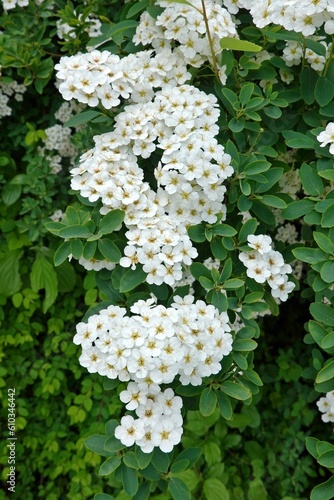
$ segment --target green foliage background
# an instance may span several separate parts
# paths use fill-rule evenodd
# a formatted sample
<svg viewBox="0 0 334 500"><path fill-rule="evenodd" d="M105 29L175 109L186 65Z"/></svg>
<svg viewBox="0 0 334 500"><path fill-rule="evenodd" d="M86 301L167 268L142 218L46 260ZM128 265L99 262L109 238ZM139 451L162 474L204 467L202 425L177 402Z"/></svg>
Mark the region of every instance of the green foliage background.
<svg viewBox="0 0 334 500"><path fill-rule="evenodd" d="M202 388L185 391L184 404L187 411L182 442L183 456L154 452L151 470L137 452L127 450L122 457L125 465L109 474L119 464L111 463L106 473L98 469L108 454L98 440L83 442L92 435L108 435L112 426L108 421L121 418L122 406L117 396L125 385L104 385L101 377L89 373L78 364L79 348L72 343L76 323L81 321L87 309L106 299L106 294L98 287L95 271L87 272L73 261L54 267L54 255L60 239L46 230L45 224L56 209L65 210L74 198L69 189L69 161L64 160L62 173L55 175L50 174L50 164L38 151L45 129L56 123L54 113L63 101L54 86L54 65L61 55L70 55L82 51L91 42L86 31L88 14L95 13L103 23L104 32L99 41L111 51L127 54L136 49L130 41L133 27L117 32L118 23L125 22L128 9L137 5L134 21L149 2L106 2L97 0L87 3L58 1L19 7L0 16L0 62L4 81L16 80L28 86L23 102L12 102L12 116L3 118L0 163L1 198L0 205L0 318L1 357L0 378L2 436L0 461L4 467L1 477L3 488L0 498L6 498L7 450L6 444L7 390L15 387L17 411L16 497L27 499L90 499L103 491L107 495L97 495L96 500L137 498L182 498L184 483L195 498L231 500L257 499L305 500L316 485L333 477L334 462L320 460L325 452L332 452L329 426L322 423L315 402L321 393L334 389L333 291L329 291L323 266L332 271L333 253L333 192L321 199L325 179L333 180L333 159L316 143L315 136L332 113L334 93L325 100L321 91L324 79L333 80L334 62L330 63L326 75L319 77L306 66L289 90L279 89L279 95L260 95L256 89L253 99L259 99L239 114L235 103L242 101L236 70L230 73L235 92L215 86L224 112L220 123L222 144L232 136L241 152L245 147L242 129L251 140L259 134L257 112L266 128L261 151L269 158L273 146L284 153L287 146L297 148L297 161L302 166L300 175L305 195L300 202L271 193L272 198L252 197L253 209L264 227L273 228L271 206L284 207L284 218L295 223L308 244L285 251L290 260L297 257L306 263L301 288L280 310L280 316L261 319L253 363L263 382L253 389L253 401L247 404L233 399L234 419L223 419L217 406L206 417L199 410ZM232 184L229 195L237 210L247 210L249 190L256 184L256 173L246 169ZM242 55L243 78L256 82L261 78L272 79L278 61L267 61L255 69L247 55ZM83 149L91 144L92 134L101 132L106 123L97 120L90 130L78 127L72 141ZM76 37L58 41L55 22L60 18L73 27ZM141 488L137 496L131 495L132 475L139 463ZM196 227L191 239L200 244L210 239ZM255 29L243 33L257 43L263 35ZM273 32L266 35L269 45L284 43ZM82 115L72 122L72 127L83 124L93 116ZM185 469L181 461L197 458L191 468ZM149 492L150 482L159 485L160 492ZM224 51L227 65L234 65L229 51ZM168 470L172 472L168 488L164 477ZM298 119L291 109L297 101ZM332 303L327 306L321 304L324 296ZM319 494L315 500L333 497ZM314 87L305 84L311 78ZM319 448L317 440L326 444Z"/></svg>

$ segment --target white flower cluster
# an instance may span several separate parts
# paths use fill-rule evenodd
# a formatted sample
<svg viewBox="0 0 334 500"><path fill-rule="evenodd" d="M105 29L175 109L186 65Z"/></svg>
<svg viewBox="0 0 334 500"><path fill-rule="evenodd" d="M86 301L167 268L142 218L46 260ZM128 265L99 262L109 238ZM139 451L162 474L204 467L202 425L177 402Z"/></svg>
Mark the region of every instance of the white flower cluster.
<svg viewBox="0 0 334 500"><path fill-rule="evenodd" d="M66 102L62 103L60 107L58 109L54 114L55 118L60 122L64 124L65 123L76 114L81 112L83 109L83 105L79 104L74 101L70 101L72 102Z"/></svg>
<svg viewBox="0 0 334 500"><path fill-rule="evenodd" d="M87 271L93 270L98 271L102 269L113 270L115 267L117 265L105 259L101 260L98 260L93 258L89 259L84 259L86 258L82 257L79 260L79 264L83 266Z"/></svg>
<svg viewBox="0 0 334 500"><path fill-rule="evenodd" d="M45 129L46 138L44 140L44 146L46 150L51 151L57 151L61 156L73 158L76 154L76 148L72 143L70 139L71 135L71 129L59 124L57 124Z"/></svg>
<svg viewBox="0 0 334 500"><path fill-rule="evenodd" d="M95 147L80 157L80 165L71 171L73 176L71 187L92 202L102 199L103 207L100 213L105 214L113 209L123 209L126 213L124 221L129 230L126 234L129 243L120 262L122 266L135 268L138 263L143 264L148 283L173 285L182 278L182 265L189 265L198 254L187 235L187 226L205 221L213 224L217 219L216 214L221 213L225 216L226 210L223 200L226 189L223 183L233 172L230 162L231 158L214 137L219 131L217 121L219 114L215 97L183 83L189 76L183 59L166 49L152 57L152 51L139 52L121 60L105 51L101 53L94 51L85 56L75 56L61 59L58 77L65 80L59 88L65 99L75 97L80 100L83 92L78 81L95 81L96 73L102 86L107 85L114 100L112 106L120 104L120 97L131 100L124 110L115 117L115 131L94 137ZM145 160L157 149L162 151L161 160L154 172L157 188L155 192L144 179L144 172L138 161L138 156ZM102 106L101 89L98 84L92 90L89 99L96 104L101 97ZM91 63L92 59L99 62L99 70ZM161 86L161 90L154 92L154 87Z"/></svg>
<svg viewBox="0 0 334 500"><path fill-rule="evenodd" d="M317 140L321 143L319 146L324 147L330 143L329 152L334 155L334 122L329 122L331 123L328 123L324 131L323 131L317 136Z"/></svg>
<svg viewBox="0 0 334 500"><path fill-rule="evenodd" d="M89 22L89 26L85 30L88 34L90 38L96 37L102 34L101 29L102 24L99 19L94 18L89 15L85 18L85 22ZM60 19L56 22L57 30L57 35L60 39L64 39L67 34L72 38L75 38L75 34L74 27L66 23ZM77 20L80 20L82 16L80 14Z"/></svg>
<svg viewBox="0 0 334 500"><path fill-rule="evenodd" d="M171 383L177 375L183 385L200 385L203 378L219 372L221 368L220 360L231 352L233 339L230 333L229 319L227 313L220 313L213 305L207 305L201 300L194 302L194 296L188 295L183 298L176 296L172 305L167 308L161 305L156 305L154 299L137 301L130 309L134 316L125 316L126 309L112 305L89 318L87 323L80 322L77 326L77 332L73 339L74 343L82 346L82 353L79 359L80 364L88 369L91 373L95 372L112 379L118 378L123 381L145 382L149 385Z"/></svg>
<svg viewBox="0 0 334 500"><path fill-rule="evenodd" d="M29 4L29 0L2 0L2 4L3 8L5 11L8 10L15 8L16 6L23 7L28 6Z"/></svg>
<svg viewBox="0 0 334 500"><path fill-rule="evenodd" d="M283 51L282 59L284 60L287 66L291 67L300 64L304 56L306 60L314 70L318 71L322 71L325 65L326 59L323 55L319 55L312 50L308 48L304 49L302 45L296 41L288 41L284 50ZM326 48L328 53L328 48L325 42L321 42Z"/></svg>
<svg viewBox="0 0 334 500"><path fill-rule="evenodd" d="M143 45L151 44L154 48L158 49L162 47L172 47L172 41L178 42L177 51L182 54L187 64L195 67L199 67L207 60L212 60L211 52L208 38L206 34L207 31L203 13L203 9L201 0L193 0L190 5L171 3L164 1L159 1L155 4L165 8L163 12L154 20L146 11L142 15L133 40L136 45L140 43ZM223 7L221 1L211 0L206 0L206 14L214 52L216 56L221 53L220 40L225 37L232 36L237 36L236 28L229 12Z"/></svg>
<svg viewBox="0 0 334 500"><path fill-rule="evenodd" d="M324 422L334 422L334 389L333 391L327 392L325 397L321 397L316 403L320 412L322 413L321 417Z"/></svg>
<svg viewBox="0 0 334 500"><path fill-rule="evenodd" d="M165 453L172 451L173 447L180 442L183 431L182 425L183 421L181 413L182 404L182 400L179 396L175 396L173 390L169 388L162 392L159 386L153 384L130 382L125 391L120 392L120 398L122 402L127 403L126 408L129 410L134 410L138 418L134 419L131 415L124 416L121 420L121 425L115 428L115 436L126 446L138 445L144 453L149 453L157 446Z"/></svg>
<svg viewBox="0 0 334 500"><path fill-rule="evenodd" d="M268 235L249 235L247 239L248 245L254 251L240 253L239 258L247 268L247 276L262 284L266 282L271 286L271 293L274 298L284 301L288 300L288 295L295 287L294 283L288 281L287 274L292 272L292 268L289 264L285 264L281 253L272 249L272 240Z"/></svg>
<svg viewBox="0 0 334 500"><path fill-rule="evenodd" d="M15 81L10 82L6 83L2 81L0 84L0 118L12 115L12 109L8 104L11 96L18 102L23 100L23 95L26 90L26 86Z"/></svg>
<svg viewBox="0 0 334 500"><path fill-rule="evenodd" d="M284 2L281 0L259 0L255 2L252 0L224 0L225 7L232 13L236 14L240 8L244 8L250 11L254 22L258 28L262 28L272 23L283 26L285 29L297 32L301 32L304 36L308 36L314 33L316 29L324 25L324 31L329 34L334 34L334 5L332 0L291 0Z"/></svg>

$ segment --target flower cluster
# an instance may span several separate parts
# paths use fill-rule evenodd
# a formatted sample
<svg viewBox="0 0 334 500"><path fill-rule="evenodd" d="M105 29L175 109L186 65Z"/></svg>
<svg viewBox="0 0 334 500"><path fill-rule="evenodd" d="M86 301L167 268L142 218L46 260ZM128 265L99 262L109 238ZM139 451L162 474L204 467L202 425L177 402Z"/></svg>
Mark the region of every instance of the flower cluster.
<svg viewBox="0 0 334 500"><path fill-rule="evenodd" d="M334 422L334 391L327 392L325 397L321 397L316 403L320 412L322 413L321 417L324 422Z"/></svg>
<svg viewBox="0 0 334 500"><path fill-rule="evenodd" d="M0 118L12 115L12 109L8 104L10 100L10 97L12 97L19 102L23 100L23 95L26 90L26 86L15 81L8 82L0 81Z"/></svg>
<svg viewBox="0 0 334 500"><path fill-rule="evenodd" d="M187 226L204 221L215 223L218 212L225 216L226 210L223 200L226 189L223 183L233 172L230 162L231 158L214 137L219 129L216 123L219 116L216 98L184 83L189 76L183 60L167 48L152 57L152 51L145 51L126 57L116 66L118 58L105 51L101 53L96 50L85 56L80 55L62 59L58 69L58 77L64 81L59 88L65 98L76 98L83 103L86 99L88 90L82 91L83 81L97 83L90 88L89 101L96 104L101 93L101 86L107 85L114 100L110 106L120 104L120 98L130 99L130 103L116 116L114 131L94 137L95 147L80 157L80 165L71 171L73 176L71 187L92 202L101 199L103 206L100 213L104 214L113 209L122 209L126 213L124 221L129 230L126 234L129 243L120 262L122 266L135 268L138 263L144 264L144 271L148 273L147 281L158 285L164 282L171 286L182 277L182 265L189 265L198 254L187 235ZM154 172L156 192L144 178L144 173L138 159L147 160L155 150L161 151L162 156ZM154 91L155 87L161 86L161 90Z"/></svg>
<svg viewBox="0 0 334 500"><path fill-rule="evenodd" d="M100 35L101 35L101 28L102 24L99 19L94 18L89 15L85 18L85 22L89 24L85 30L88 34L91 39ZM67 34L71 38L75 38L75 30L73 27L59 19L56 23L57 29L57 36L61 39L65 39ZM79 15L77 20L81 21L82 15Z"/></svg>
<svg viewBox="0 0 334 500"><path fill-rule="evenodd" d="M291 67L300 64L304 55L306 60L314 70L318 71L322 71L325 65L326 57L322 55L318 54L309 48L304 49L302 45L296 41L288 41L284 50L283 51L282 59L284 60L287 66ZM328 52L328 48L325 42L321 42L325 47Z"/></svg>
<svg viewBox="0 0 334 500"><path fill-rule="evenodd" d="M183 421L181 413L182 404L182 400L179 396L175 396L173 390L169 388L162 392L159 386L153 384L130 382L125 391L120 392L120 398L122 402L127 403L126 408L129 410L134 410L138 418L134 419L131 415L124 416L121 420L121 425L115 428L115 437L119 439L125 446L131 446L135 443L141 448L144 453L150 453L155 447L159 447L165 453L172 451L174 445L180 442L183 431L182 425Z"/></svg>
<svg viewBox="0 0 334 500"><path fill-rule="evenodd" d="M286 29L291 31L300 32L305 36L313 34L317 29L323 25L326 33L330 34L334 34L334 6L332 0L323 0L319 1L305 0L289 0L287 3L280 0L260 0L256 2L252 0L225 0L224 3L226 7L231 13L236 14L240 8L244 8L250 11L254 22L258 28L262 28L272 23L280 25Z"/></svg>
<svg viewBox="0 0 334 500"><path fill-rule="evenodd" d="M118 378L122 381L132 381L157 385L171 383L177 375L182 385L200 385L203 378L219 372L221 368L220 361L232 351L232 339L227 312L221 313L212 305L207 305L201 300L194 302L194 297L189 295L182 298L176 296L172 305L167 308L161 305L156 305L153 299L137 301L130 309L133 314L131 317L125 315L126 309L112 305L89 318L87 323L80 322L77 326L77 332L74 338L74 343L82 346L82 353L79 360L81 365L87 368L90 373L96 372L111 379Z"/></svg>
<svg viewBox="0 0 334 500"><path fill-rule="evenodd" d="M190 5L179 4L175 3L171 4L165 1L158 1L157 5L165 8L163 12L154 20L146 11L142 15L133 40L136 45L140 43L143 45L151 44L156 49L167 46L172 47L172 42L177 42L177 51L182 54L187 64L195 67L199 67L207 60L213 61L208 38L206 35L207 29L204 16L202 2L199 0L193 0ZM213 50L216 56L221 53L220 40L225 37L232 36L237 36L236 28L229 12L218 2L214 0L206 0L206 14L208 25L210 31Z"/></svg>
<svg viewBox="0 0 334 500"><path fill-rule="evenodd" d="M247 239L248 245L253 251L244 251L239 254L239 258L247 268L247 276L262 284L266 282L271 286L271 293L274 298L284 301L288 300L288 295L295 287L294 283L288 281L287 274L292 272L292 268L289 264L285 264L281 253L272 249L272 240L269 236L263 235L249 235Z"/></svg>

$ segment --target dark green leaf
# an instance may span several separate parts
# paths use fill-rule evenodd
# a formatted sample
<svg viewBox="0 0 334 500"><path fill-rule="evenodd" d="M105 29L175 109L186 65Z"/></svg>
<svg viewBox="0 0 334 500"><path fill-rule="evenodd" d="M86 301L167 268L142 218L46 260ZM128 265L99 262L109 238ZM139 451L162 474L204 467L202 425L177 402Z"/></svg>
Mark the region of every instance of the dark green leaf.
<svg viewBox="0 0 334 500"><path fill-rule="evenodd" d="M118 455L114 455L106 460L100 467L99 471L99 475L105 476L110 474L115 470L121 465L121 459Z"/></svg>
<svg viewBox="0 0 334 500"><path fill-rule="evenodd" d="M137 266L135 270L130 269L127 271L125 273L122 277L120 281L120 286L119 291L122 293L126 293L132 290L138 286L145 281L147 274L142 270L141 266Z"/></svg>
<svg viewBox="0 0 334 500"><path fill-rule="evenodd" d="M214 411L216 407L217 403L217 396L215 391L209 388L206 388L202 393L200 399L199 409L202 415L206 417L212 414Z"/></svg>
<svg viewBox="0 0 334 500"><path fill-rule="evenodd" d="M112 210L104 216L102 218L99 224L99 233L102 235L110 234L111 233L121 226L122 223L124 219L125 213L124 211L120 210Z"/></svg>
<svg viewBox="0 0 334 500"><path fill-rule="evenodd" d="M171 495L174 500L191 500L191 494L186 484L179 478L175 477L171 477L168 482L168 489Z"/></svg>
<svg viewBox="0 0 334 500"><path fill-rule="evenodd" d="M98 240L98 248L104 258L111 262L119 262L119 261L121 257L121 253L117 246L110 240L106 238L101 238L103 239Z"/></svg>

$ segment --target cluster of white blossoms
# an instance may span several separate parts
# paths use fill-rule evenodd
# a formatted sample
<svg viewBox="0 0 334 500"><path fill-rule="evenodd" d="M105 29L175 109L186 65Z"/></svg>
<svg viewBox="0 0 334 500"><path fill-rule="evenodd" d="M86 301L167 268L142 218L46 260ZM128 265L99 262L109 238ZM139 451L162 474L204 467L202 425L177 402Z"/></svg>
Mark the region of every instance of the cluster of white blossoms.
<svg viewBox="0 0 334 500"><path fill-rule="evenodd" d="M151 45L158 50L162 47L175 47L175 42L177 42L176 50L183 56L187 64L198 68L207 60L212 61L212 57L201 0L193 0L189 5L159 1L155 4L166 8L155 20L146 11L142 15L133 40L134 44ZM225 37L237 36L236 27L229 12L222 5L222 1L210 0L205 1L207 20L214 52L218 60L218 56L221 52L220 40ZM222 79L224 79L224 68L221 68Z"/></svg>
<svg viewBox="0 0 334 500"><path fill-rule="evenodd" d="M327 34L334 34L334 5L332 0L291 0L284 2L281 0L259 0L255 2L252 0L224 0L224 4L231 13L235 14L242 8L249 10L255 24L258 28L262 28L272 23L283 26L285 29L297 32L301 32L304 36L312 35L318 28L324 25L324 29Z"/></svg>
<svg viewBox="0 0 334 500"><path fill-rule="evenodd" d="M81 156L79 166L71 170L72 176L71 187L92 202L101 200L103 205L100 213L105 214L114 209L124 209L128 243L120 263L124 267L135 268L138 263L143 264L144 271L148 273L147 282L159 285L164 282L172 286L181 279L183 266L189 266L198 254L187 233L187 226L202 222L215 223L219 212L225 219L226 209L223 201L226 188L223 182L234 173L230 164L231 158L215 138L219 130L217 123L219 112L216 98L184 83L189 76L184 60L167 48L153 56L153 51L144 51L128 56L121 60L105 51L101 53L96 50L89 54L62 59L58 68L58 78L65 80L58 86L65 99L77 98L83 102L88 100L96 105L99 99L105 107L99 84L91 87L89 97L82 98L82 83L97 80L102 86L107 85L112 98L108 104L115 106L120 103L120 98L129 99L130 103L115 117L114 131L94 137L95 147ZM154 171L156 190L144 179L144 171L141 167L156 149L162 155ZM155 92L155 87L163 87Z"/></svg>
<svg viewBox="0 0 334 500"><path fill-rule="evenodd" d="M29 4L29 0L2 0L2 4L3 8L5 11L15 8L16 6L23 7L28 6Z"/></svg>
<svg viewBox="0 0 334 500"><path fill-rule="evenodd" d="M333 391L327 392L325 397L322 397L317 401L316 406L317 404L319 410L322 414L321 417L324 422L334 422L334 389Z"/></svg>
<svg viewBox="0 0 334 500"><path fill-rule="evenodd" d="M271 236L261 235L249 235L247 238L248 246L254 250L241 252L239 258L247 268L247 276L262 284L266 282L271 286L271 293L274 298L282 301L286 301L290 292L295 288L295 283L288 281L288 274L292 272L292 268L289 264L285 264L282 254L280 252L273 250Z"/></svg>
<svg viewBox="0 0 334 500"><path fill-rule="evenodd" d="M100 20L92 17L93 16L89 15L85 18L85 22L89 22L89 26L85 30L88 34L90 38L96 37L102 34L101 29L102 24ZM57 35L60 39L64 39L67 35L72 38L76 36L74 27L66 23L60 19L56 22L57 30ZM80 14L77 20L80 20L82 16Z"/></svg>
<svg viewBox="0 0 334 500"><path fill-rule="evenodd" d="M12 115L12 109L9 105L10 99L12 97L19 102L23 100L23 95L25 92L27 87L26 86L15 81L8 82L0 81L0 118Z"/></svg>
<svg viewBox="0 0 334 500"><path fill-rule="evenodd" d="M76 328L77 332L73 339L74 343L82 346L82 353L78 361L91 373L95 372L112 379L118 378L122 381L133 381L150 385L170 384L177 375L182 385L201 385L203 377L207 377L220 371L222 358L231 352L233 339L230 330L229 319L226 312L220 313L215 307L200 300L194 302L194 296L188 295L183 298L176 296L171 306L167 308L156 304L154 299L137 301L130 309L133 315L128 317L124 308L112 305L89 318L87 323L80 322Z"/></svg>
<svg viewBox="0 0 334 500"><path fill-rule="evenodd" d="M310 65L314 70L321 72L325 65L326 61L326 57L322 55L318 54L309 48L304 48L300 42L294 41L288 41L284 50L283 51L282 58L285 62L287 66L291 67L295 65L299 65L302 61L303 57L305 57L305 59ZM320 42L325 46L327 54L328 54L330 47L324 42Z"/></svg>
<svg viewBox="0 0 334 500"><path fill-rule="evenodd" d="M179 396L175 396L173 390L169 388L162 392L159 386L153 384L130 382L126 390L121 392L120 397L121 401L125 403L128 410L134 410L138 418L134 419L131 415L124 416L121 420L121 425L115 428L115 437L121 441L124 445L129 447L136 443L141 448L144 453L150 453L155 447L159 447L165 453L172 451L173 447L180 442L183 431L182 425L183 419L181 414L182 400Z"/></svg>
<svg viewBox="0 0 334 500"><path fill-rule="evenodd" d="M320 146L323 147L328 146L326 145L330 144L329 151L332 154L334 154L334 122L329 122L331 123L328 123L324 131L323 131L317 136L317 140L321 143Z"/></svg>

